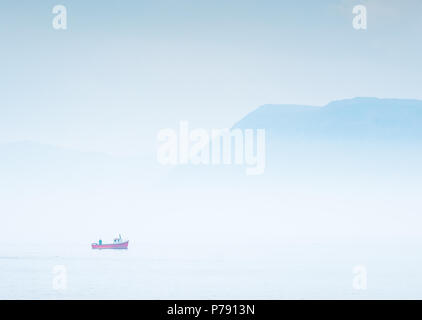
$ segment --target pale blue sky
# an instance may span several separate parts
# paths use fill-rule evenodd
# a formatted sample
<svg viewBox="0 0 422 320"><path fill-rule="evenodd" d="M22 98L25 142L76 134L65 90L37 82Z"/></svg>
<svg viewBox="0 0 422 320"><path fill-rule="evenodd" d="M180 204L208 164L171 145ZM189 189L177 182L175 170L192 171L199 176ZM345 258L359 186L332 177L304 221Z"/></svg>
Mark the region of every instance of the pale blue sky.
<svg viewBox="0 0 422 320"><path fill-rule="evenodd" d="M399 0L249 1L150 0L146 1L9 1L0 3L0 88L0 142L29 140L86 150L122 154L136 154L154 152L155 135L159 129L178 126L179 120L188 120L192 126L210 128L228 127L260 105L289 103L323 105L333 100L361 96L422 99L421 82L422 63L421 58L422 2L418 0ZM352 6L362 3L368 5L368 31L355 31L352 26ZM57 4L66 5L68 12L68 31L57 31L52 28L52 7Z"/></svg>

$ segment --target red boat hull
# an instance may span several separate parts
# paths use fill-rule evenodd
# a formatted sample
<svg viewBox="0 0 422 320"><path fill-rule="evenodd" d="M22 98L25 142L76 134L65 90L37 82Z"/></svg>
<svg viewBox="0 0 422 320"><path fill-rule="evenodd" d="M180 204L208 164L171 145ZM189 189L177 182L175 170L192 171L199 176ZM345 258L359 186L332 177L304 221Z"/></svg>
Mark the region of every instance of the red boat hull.
<svg viewBox="0 0 422 320"><path fill-rule="evenodd" d="M125 242L113 244L101 244L93 243L92 245L92 249L128 249L128 245L129 241L127 241Z"/></svg>

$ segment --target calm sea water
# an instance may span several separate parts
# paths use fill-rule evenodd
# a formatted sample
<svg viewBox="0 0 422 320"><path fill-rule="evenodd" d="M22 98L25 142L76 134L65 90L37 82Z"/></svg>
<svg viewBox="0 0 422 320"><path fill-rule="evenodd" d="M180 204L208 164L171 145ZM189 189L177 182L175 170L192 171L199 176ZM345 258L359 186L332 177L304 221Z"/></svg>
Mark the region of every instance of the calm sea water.
<svg viewBox="0 0 422 320"><path fill-rule="evenodd" d="M330 299L380 299L397 298L422 299L422 257L419 244L411 243L341 243L325 242L315 243L299 243L248 245L174 245L170 246L131 243L129 250L91 250L89 244L43 245L6 245L0 249L0 299ZM356 290L353 286L354 277L353 268L358 265L364 266L367 274L367 290Z"/></svg>

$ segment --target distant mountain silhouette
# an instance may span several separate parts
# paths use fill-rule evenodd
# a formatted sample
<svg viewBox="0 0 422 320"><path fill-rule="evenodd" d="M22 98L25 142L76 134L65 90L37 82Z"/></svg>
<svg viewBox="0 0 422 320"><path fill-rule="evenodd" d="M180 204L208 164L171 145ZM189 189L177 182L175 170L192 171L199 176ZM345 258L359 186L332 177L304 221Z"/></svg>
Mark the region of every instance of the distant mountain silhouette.
<svg viewBox="0 0 422 320"><path fill-rule="evenodd" d="M269 139L280 139L284 141L293 139L308 140L322 139L333 140L382 140L408 142L420 141L422 137L422 101L412 100L365 98L354 98L356 99L343 100L332 102L323 107L284 105L265 105L260 107L235 124L233 128L263 128L268 130Z"/></svg>
<svg viewBox="0 0 422 320"><path fill-rule="evenodd" d="M337 176L348 173L367 175L374 172L380 175L403 174L416 177L420 175L418 169L422 160L422 151L420 147L422 139L422 101L399 99L357 98L332 102L322 107L298 105L265 105L258 108L236 123L232 129L266 129L266 167L264 176L271 178L278 175L305 178L318 175L320 177ZM197 166L189 165L172 168L160 166L153 156L156 150L149 150L150 158L117 158L104 154L83 152L31 142L19 142L0 145L0 172L3 182L28 181L41 181L57 183L87 182L98 183L137 183L149 186L151 181L166 176L170 170L176 183L192 180L199 181L249 179L245 175L245 168L240 166Z"/></svg>
<svg viewBox="0 0 422 320"><path fill-rule="evenodd" d="M273 180L280 176L291 179L332 179L353 175L363 177L375 176L379 177L400 176L415 177L420 175L417 170L422 160L422 151L420 147L422 139L422 101L401 99L356 98L331 102L323 107L299 105L263 105L247 115L233 126L232 129L266 129L266 168L264 176ZM236 166L229 167L200 167L183 170L183 174L179 176L187 175L190 169L199 179L237 179L248 180Z"/></svg>
<svg viewBox="0 0 422 320"><path fill-rule="evenodd" d="M347 174L365 175L374 174L381 176L400 175L415 176L420 174L416 170L422 160L422 153L420 147L422 140L422 101L398 99L355 98L332 102L322 107L296 105L264 105L249 114L233 126L233 128L250 129L265 129L267 140L267 167L266 174L273 175L291 173L292 176L315 177L341 176Z"/></svg>

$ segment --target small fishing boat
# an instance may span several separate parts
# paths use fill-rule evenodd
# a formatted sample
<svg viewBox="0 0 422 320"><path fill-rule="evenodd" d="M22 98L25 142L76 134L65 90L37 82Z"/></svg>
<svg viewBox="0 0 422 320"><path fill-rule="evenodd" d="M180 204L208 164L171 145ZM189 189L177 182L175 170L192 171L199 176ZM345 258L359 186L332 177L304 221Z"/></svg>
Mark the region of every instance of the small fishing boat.
<svg viewBox="0 0 422 320"><path fill-rule="evenodd" d="M119 238L115 238L113 241L113 243L108 244L104 244L101 239L98 243L92 243L92 249L128 249L128 245L129 241L128 240L124 241L119 233Z"/></svg>

